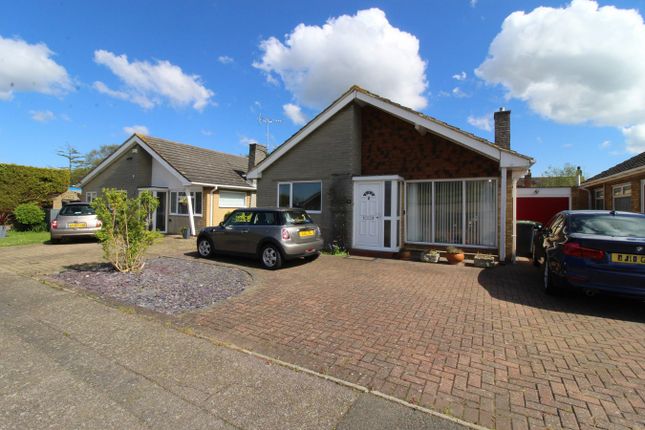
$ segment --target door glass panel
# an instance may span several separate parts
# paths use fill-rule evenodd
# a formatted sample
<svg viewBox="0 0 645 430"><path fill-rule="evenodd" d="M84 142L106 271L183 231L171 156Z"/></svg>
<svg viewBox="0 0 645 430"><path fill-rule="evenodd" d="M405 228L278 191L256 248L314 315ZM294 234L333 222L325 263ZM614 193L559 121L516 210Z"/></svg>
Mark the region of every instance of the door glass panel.
<svg viewBox="0 0 645 430"><path fill-rule="evenodd" d="M488 246L494 246L496 243L496 227L497 221L496 200L497 190L495 181L491 180L485 180L481 181L466 181L466 244Z"/></svg>
<svg viewBox="0 0 645 430"><path fill-rule="evenodd" d="M156 231L166 231L166 200L167 202L166 196L166 192L157 192L156 195L159 203L155 211L156 223Z"/></svg>
<svg viewBox="0 0 645 430"><path fill-rule="evenodd" d="M390 181L386 181L385 183L384 204L384 216L386 217L390 217L391 215L391 206L392 182Z"/></svg>
<svg viewBox="0 0 645 430"><path fill-rule="evenodd" d="M437 182L435 185L435 239L436 243L456 244L462 243L463 203L463 185L462 181L451 181L447 182Z"/></svg>
<svg viewBox="0 0 645 430"><path fill-rule="evenodd" d="M432 183L428 182L426 183L408 183L407 188L407 242L417 242L428 243L432 242Z"/></svg>
<svg viewBox="0 0 645 430"><path fill-rule="evenodd" d="M384 244L383 246L388 249L391 245L391 220L384 220L383 227L384 225L384 231L383 229L384 237Z"/></svg>

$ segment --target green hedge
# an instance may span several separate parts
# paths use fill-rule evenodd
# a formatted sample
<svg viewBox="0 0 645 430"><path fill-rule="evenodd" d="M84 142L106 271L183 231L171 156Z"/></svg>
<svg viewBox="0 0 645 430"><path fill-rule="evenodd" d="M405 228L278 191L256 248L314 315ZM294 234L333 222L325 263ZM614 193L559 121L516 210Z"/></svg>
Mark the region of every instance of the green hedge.
<svg viewBox="0 0 645 430"><path fill-rule="evenodd" d="M49 168L42 168L9 164L0 164L0 212L12 212L19 204L33 202L42 207L49 207L51 204L51 199L57 195L67 190L69 183L69 173L67 169Z"/></svg>

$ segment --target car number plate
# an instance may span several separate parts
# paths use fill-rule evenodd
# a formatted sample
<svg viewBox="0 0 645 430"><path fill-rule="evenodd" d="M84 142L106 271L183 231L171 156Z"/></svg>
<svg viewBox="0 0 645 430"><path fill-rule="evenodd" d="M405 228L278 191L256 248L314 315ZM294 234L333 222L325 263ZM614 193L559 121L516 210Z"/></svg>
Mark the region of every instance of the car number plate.
<svg viewBox="0 0 645 430"><path fill-rule="evenodd" d="M87 224L85 223L69 223L68 226L68 228L86 228L87 226Z"/></svg>
<svg viewBox="0 0 645 430"><path fill-rule="evenodd" d="M632 264L645 264L645 255L626 254L614 253L611 256L611 261L615 263Z"/></svg>
<svg viewBox="0 0 645 430"><path fill-rule="evenodd" d="M314 230L301 230L303 231L299 231L299 236L302 237L307 237L314 236L315 232Z"/></svg>

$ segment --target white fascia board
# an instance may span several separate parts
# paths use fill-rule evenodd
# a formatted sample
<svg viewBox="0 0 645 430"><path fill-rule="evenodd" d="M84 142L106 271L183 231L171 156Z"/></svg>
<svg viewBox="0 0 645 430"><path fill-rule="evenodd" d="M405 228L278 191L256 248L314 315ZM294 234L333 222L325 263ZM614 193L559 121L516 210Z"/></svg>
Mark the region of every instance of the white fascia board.
<svg viewBox="0 0 645 430"><path fill-rule="evenodd" d="M517 187L517 197L533 197L537 198L542 197L562 197L571 198L571 187L555 187L551 188L541 187L521 188Z"/></svg>
<svg viewBox="0 0 645 430"><path fill-rule="evenodd" d="M120 148L102 162L83 178L80 185L85 185L92 178L102 171L136 144L137 144L156 160L162 166L175 176L179 180L182 185L190 185L191 183L182 175L161 157L136 135L132 135L127 141L122 144Z"/></svg>
<svg viewBox="0 0 645 430"><path fill-rule="evenodd" d="M324 111L319 116L302 128L299 132L269 155L259 166L247 173L247 179L258 179L262 177L262 171L268 167L298 143L309 135L356 98L357 91L352 91Z"/></svg>
<svg viewBox="0 0 645 430"><path fill-rule="evenodd" d="M590 181L586 181L581 184L581 188L587 188L592 186L597 185L610 181L624 177L630 176L641 173L645 174L645 166L641 166L611 175Z"/></svg>
<svg viewBox="0 0 645 430"><path fill-rule="evenodd" d="M214 184L197 182L192 182L193 185L203 186L208 187L212 187L220 189L242 190L256 191L256 187L248 186L249 187L218 184Z"/></svg>
<svg viewBox="0 0 645 430"><path fill-rule="evenodd" d="M354 182L355 181L357 182L364 181L402 181L405 179L404 178L398 175L381 175L379 176L357 176L352 178Z"/></svg>
<svg viewBox="0 0 645 430"><path fill-rule="evenodd" d="M527 169L533 165L535 161L533 159L529 159L504 151L500 151L501 155L500 162L500 167L517 168L523 168Z"/></svg>

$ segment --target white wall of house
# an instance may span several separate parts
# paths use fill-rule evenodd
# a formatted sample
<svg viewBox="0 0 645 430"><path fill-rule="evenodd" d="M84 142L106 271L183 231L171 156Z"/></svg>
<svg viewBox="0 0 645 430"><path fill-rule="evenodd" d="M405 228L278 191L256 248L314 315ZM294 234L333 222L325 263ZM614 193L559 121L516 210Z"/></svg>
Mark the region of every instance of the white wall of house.
<svg viewBox="0 0 645 430"><path fill-rule="evenodd" d="M183 189L184 187L175 175L153 158L152 161L151 186L155 187L177 189Z"/></svg>

